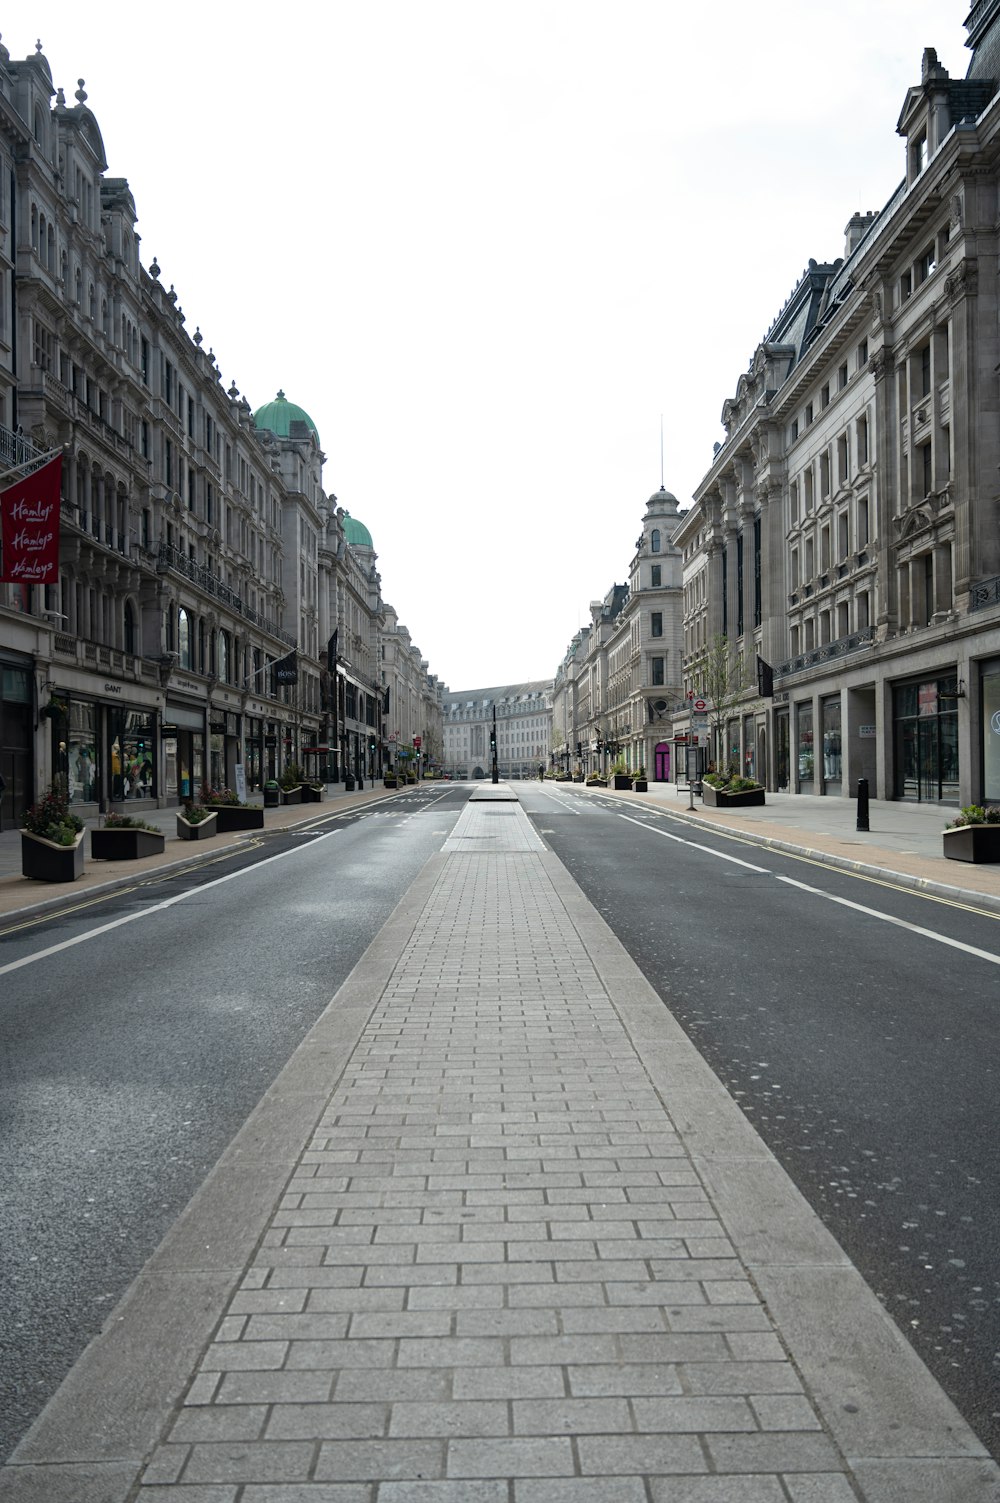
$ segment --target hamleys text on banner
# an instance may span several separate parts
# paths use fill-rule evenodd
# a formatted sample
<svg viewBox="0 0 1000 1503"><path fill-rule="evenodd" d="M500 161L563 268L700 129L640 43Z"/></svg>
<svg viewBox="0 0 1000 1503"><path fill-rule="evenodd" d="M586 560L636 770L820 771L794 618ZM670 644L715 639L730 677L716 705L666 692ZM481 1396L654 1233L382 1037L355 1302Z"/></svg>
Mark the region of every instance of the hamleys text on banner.
<svg viewBox="0 0 1000 1503"><path fill-rule="evenodd" d="M0 492L0 582L13 582L30 585L58 583L61 473L62 459L61 453L32 473Z"/></svg>

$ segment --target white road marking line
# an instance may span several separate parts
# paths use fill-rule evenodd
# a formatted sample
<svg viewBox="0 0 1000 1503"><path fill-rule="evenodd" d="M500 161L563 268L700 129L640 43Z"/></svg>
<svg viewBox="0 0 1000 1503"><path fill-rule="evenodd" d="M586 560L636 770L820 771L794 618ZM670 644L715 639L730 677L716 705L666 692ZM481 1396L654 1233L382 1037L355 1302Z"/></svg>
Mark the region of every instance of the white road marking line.
<svg viewBox="0 0 1000 1503"><path fill-rule="evenodd" d="M695 842L654 827L644 821L619 813L617 816L649 832L692 848L700 850L708 854L758 873L770 874L770 869L749 863L727 853L721 852Z"/></svg>
<svg viewBox="0 0 1000 1503"><path fill-rule="evenodd" d="M979 948L936 932L927 928L824 891L786 876L776 875L776 880L906 930L989 962L1000 965L1000 955Z"/></svg>
<svg viewBox="0 0 1000 1503"><path fill-rule="evenodd" d="M13 962L0 966L0 977L61 952L137 920L166 909L193 896L251 872L258 871L264 866L300 853L301 848L294 847L285 852L279 853L251 865L175 895L152 906L116 919L71 939L66 940ZM309 846L315 846L319 841L343 832L333 830L317 837Z"/></svg>
<svg viewBox="0 0 1000 1503"><path fill-rule="evenodd" d="M755 871L773 875L775 880L874 918L994 964L1000 964L1000 955L987 951L870 907L830 893L792 878L775 873L770 869L751 865L736 858L697 843L655 828L644 822L619 813L621 818L653 833L730 861Z"/></svg>

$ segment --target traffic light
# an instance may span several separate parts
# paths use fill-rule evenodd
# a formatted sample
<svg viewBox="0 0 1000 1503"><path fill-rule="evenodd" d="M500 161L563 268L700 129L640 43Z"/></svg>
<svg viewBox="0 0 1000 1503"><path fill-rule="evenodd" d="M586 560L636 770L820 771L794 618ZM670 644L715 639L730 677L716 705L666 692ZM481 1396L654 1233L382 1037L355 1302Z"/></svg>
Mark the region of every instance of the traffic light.
<svg viewBox="0 0 1000 1503"><path fill-rule="evenodd" d="M369 750L370 754L374 755L376 748L376 740L373 736L369 738Z"/></svg>
<svg viewBox="0 0 1000 1503"><path fill-rule="evenodd" d="M576 754L578 759L582 759L583 753L582 742L578 741L576 744Z"/></svg>
<svg viewBox="0 0 1000 1503"><path fill-rule="evenodd" d="M490 742L491 750L495 751L497 743L496 730L491 728L490 735Z"/></svg>

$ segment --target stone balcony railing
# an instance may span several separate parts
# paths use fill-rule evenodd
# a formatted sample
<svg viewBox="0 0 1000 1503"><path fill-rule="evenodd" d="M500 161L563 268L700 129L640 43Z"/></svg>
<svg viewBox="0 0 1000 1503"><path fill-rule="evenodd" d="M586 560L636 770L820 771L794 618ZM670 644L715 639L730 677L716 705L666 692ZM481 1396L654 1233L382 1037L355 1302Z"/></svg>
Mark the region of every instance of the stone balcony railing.
<svg viewBox="0 0 1000 1503"><path fill-rule="evenodd" d="M776 666L775 677L784 678L836 659L841 658L862 650L870 645L875 639L875 628L870 626L844 637L810 650Z"/></svg>

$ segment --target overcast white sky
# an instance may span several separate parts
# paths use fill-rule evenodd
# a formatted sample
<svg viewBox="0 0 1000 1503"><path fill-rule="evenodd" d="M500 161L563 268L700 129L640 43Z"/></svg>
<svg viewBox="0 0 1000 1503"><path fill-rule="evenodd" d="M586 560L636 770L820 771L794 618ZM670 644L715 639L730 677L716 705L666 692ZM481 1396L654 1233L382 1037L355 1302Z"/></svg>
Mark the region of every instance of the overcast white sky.
<svg viewBox="0 0 1000 1503"><path fill-rule="evenodd" d="M954 77L966 74L965 0L844 0L830 8L795 0L685 4L670 0L374 0L146 6L104 0L99 13L75 0L35 0L29 21L9 17L2 41L16 59L42 47L70 103L81 76L104 138L110 175L127 177L137 202L144 265L156 257L187 316L255 409L282 389L316 421L326 456L325 487L372 531L386 598L399 612L434 673L454 690L552 676L591 602L626 577L647 496L660 485L660 416L664 414L665 484L686 505L721 436L720 409L810 258L835 259L852 212L882 207L903 175L903 145L894 128L908 87L919 82L922 49L932 45Z"/></svg>

